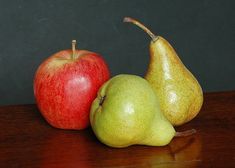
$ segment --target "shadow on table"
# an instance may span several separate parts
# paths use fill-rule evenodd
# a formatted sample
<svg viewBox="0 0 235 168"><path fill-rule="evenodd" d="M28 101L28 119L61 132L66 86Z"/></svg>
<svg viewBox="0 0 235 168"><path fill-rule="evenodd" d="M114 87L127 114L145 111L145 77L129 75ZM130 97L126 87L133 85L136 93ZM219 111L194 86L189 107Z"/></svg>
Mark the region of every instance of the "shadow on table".
<svg viewBox="0 0 235 168"><path fill-rule="evenodd" d="M106 146L102 144L97 140L89 129L83 132L75 131L60 131L52 132L47 138L45 143L41 149L39 158L39 162L40 167L51 167L49 168L58 167L81 167L85 168L94 167L159 167L195 167L201 163L201 151L202 145L201 138L199 133L188 137L180 138L174 138L172 142L168 145L164 147L153 147L137 145L121 149L111 148Z"/></svg>

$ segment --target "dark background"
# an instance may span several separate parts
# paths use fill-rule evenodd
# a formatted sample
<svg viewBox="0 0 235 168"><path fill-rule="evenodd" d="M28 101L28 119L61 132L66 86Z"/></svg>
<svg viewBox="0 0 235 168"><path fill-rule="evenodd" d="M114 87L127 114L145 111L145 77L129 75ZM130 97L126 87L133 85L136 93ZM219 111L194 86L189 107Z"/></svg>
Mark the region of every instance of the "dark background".
<svg viewBox="0 0 235 168"><path fill-rule="evenodd" d="M235 10L235 1L231 0L201 0L197 1L193 0L135 0L131 1L123 0L60 0L30 1L16 0L12 1L6 0L0 0L0 7L0 105L15 104L23 104L34 103L33 90L32 86L34 73L41 62L50 55L60 50L70 48L72 39L77 39L79 48L86 49L100 53L105 58L111 69L112 75L123 73L129 73L143 76L147 67L149 56L148 49L150 38L142 31L133 25L121 23L124 16L131 16L141 21L155 33L164 37L174 46L183 62L195 76L201 84L204 92L231 90L235 90Z"/></svg>

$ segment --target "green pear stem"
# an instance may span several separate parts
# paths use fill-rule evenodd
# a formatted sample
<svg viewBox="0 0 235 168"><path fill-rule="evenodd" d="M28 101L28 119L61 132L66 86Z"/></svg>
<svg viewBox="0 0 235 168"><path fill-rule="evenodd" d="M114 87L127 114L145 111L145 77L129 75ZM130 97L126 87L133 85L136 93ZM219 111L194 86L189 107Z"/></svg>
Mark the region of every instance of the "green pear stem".
<svg viewBox="0 0 235 168"><path fill-rule="evenodd" d="M189 130L181 132L176 132L174 137L182 137L189 136L197 132L196 131L195 129L190 129L192 130Z"/></svg>
<svg viewBox="0 0 235 168"><path fill-rule="evenodd" d="M99 104L101 107L102 105L103 104L106 97L107 96L102 96L104 97L101 97Z"/></svg>
<svg viewBox="0 0 235 168"><path fill-rule="evenodd" d="M74 60L75 60L75 56L76 48L76 40L72 40L72 52L71 59Z"/></svg>
<svg viewBox="0 0 235 168"><path fill-rule="evenodd" d="M153 41L157 40L158 37L149 30L148 28L138 21L130 17L124 17L123 22L132 23L136 25L146 32L152 39Z"/></svg>

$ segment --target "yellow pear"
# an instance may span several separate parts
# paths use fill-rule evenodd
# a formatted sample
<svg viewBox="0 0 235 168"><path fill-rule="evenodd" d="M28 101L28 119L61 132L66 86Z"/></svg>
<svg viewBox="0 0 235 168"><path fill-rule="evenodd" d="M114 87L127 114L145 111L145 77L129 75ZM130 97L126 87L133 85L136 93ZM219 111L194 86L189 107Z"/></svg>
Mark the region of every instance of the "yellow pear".
<svg viewBox="0 0 235 168"><path fill-rule="evenodd" d="M141 23L136 20L132 18L126 17L123 22L129 22L135 24L149 34L152 39L150 43L150 60L147 72L145 76L147 80L152 86L159 99L160 103L160 108L166 118L170 121L172 125L177 126L181 125L193 119L199 112L203 103L203 93L200 85L197 80L181 61L176 52L169 42L162 37L154 35L150 30Z"/></svg>

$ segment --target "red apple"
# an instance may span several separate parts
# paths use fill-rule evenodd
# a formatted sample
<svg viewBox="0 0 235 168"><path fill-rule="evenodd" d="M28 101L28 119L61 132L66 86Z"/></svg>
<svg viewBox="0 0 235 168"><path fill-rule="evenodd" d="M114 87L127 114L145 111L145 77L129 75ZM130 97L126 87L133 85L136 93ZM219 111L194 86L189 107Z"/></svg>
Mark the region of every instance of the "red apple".
<svg viewBox="0 0 235 168"><path fill-rule="evenodd" d="M95 99L97 92L101 85L109 79L110 73L107 65L102 57L96 53L85 50L75 50L76 41L74 39L72 42L72 50L64 50L54 54L44 61L39 67L36 72L34 80L34 93L38 107L41 113L48 122L48 123L57 128L66 129L77 129L75 130L83 129L89 126L89 116L91 103Z"/></svg>

